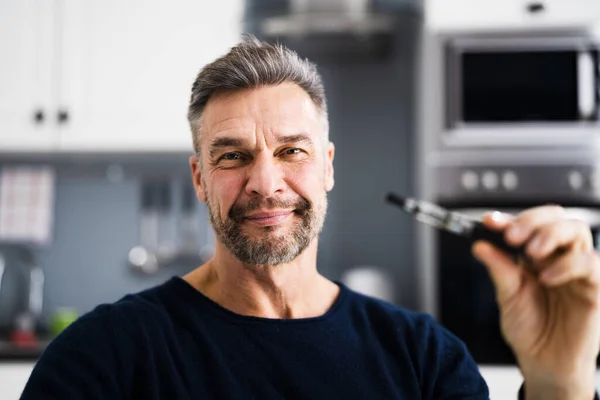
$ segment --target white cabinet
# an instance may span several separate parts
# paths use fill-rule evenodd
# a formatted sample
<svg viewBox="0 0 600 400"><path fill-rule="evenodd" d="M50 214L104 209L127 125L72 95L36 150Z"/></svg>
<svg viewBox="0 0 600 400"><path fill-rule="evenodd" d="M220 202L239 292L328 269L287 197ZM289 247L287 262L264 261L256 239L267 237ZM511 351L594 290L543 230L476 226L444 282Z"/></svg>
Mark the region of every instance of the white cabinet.
<svg viewBox="0 0 600 400"><path fill-rule="evenodd" d="M202 66L223 54L239 40L242 1L238 0L221 0L217 2L190 0L172 2L163 0L110 0L96 1L66 0L61 24L63 29L61 48L63 53L61 108L69 111L69 120L60 134L60 149L67 150L102 151L162 151L181 150L192 151L191 135L186 116L193 81Z"/></svg>
<svg viewBox="0 0 600 400"><path fill-rule="evenodd" d="M0 363L0 398L3 400L17 400L19 399L35 365L34 363L24 362L8 362L6 363Z"/></svg>
<svg viewBox="0 0 600 400"><path fill-rule="evenodd" d="M429 30L439 32L482 31L528 30L574 28L574 29L589 28L600 22L600 1L595 0L455 0L430 0L425 2L425 15L426 25Z"/></svg>
<svg viewBox="0 0 600 400"><path fill-rule="evenodd" d="M12 0L10 1L0 1L0 53L2 58L0 78L0 148L13 151L24 150L30 151L49 150L56 144L57 132L48 122L50 118L50 105L52 98L51 85L52 66L52 16L50 3L40 0Z"/></svg>
<svg viewBox="0 0 600 400"><path fill-rule="evenodd" d="M2 89L0 93L0 151L45 149L62 152L149 152L192 151L191 135L186 117L192 82L201 67L226 51L240 39L243 0L222 0L215 2L188 0L173 2L162 0L114 0L92 1L70 0L3 0L0 5L0 50L4 50L3 59ZM37 109L43 112L44 121L35 123ZM12 41L16 35L21 44ZM9 76L3 71L8 66Z"/></svg>

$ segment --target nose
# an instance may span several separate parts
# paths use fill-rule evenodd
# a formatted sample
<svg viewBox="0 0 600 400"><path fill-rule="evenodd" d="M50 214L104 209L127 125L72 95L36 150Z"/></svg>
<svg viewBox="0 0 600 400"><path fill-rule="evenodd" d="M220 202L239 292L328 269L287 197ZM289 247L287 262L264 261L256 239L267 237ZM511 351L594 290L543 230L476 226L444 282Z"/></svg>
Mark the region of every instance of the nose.
<svg viewBox="0 0 600 400"><path fill-rule="evenodd" d="M251 166L247 171L249 175L247 181L245 190L248 195L253 196L258 194L263 197L270 197L283 192L285 185L281 168L272 157L266 155L262 155L256 157Z"/></svg>

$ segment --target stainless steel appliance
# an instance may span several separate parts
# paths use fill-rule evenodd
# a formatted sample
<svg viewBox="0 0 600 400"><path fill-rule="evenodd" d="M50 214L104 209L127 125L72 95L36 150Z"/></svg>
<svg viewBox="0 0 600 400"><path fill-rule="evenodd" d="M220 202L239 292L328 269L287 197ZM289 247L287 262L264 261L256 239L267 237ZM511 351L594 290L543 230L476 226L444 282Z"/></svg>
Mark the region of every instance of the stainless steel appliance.
<svg viewBox="0 0 600 400"><path fill-rule="evenodd" d="M322 64L326 62L358 61L362 62L387 59L393 55L394 48L398 46L398 32L406 32L420 23L422 3L414 0L376 1L362 0L249 0L245 2L244 31L251 32L264 40L281 43L297 51L300 55Z"/></svg>
<svg viewBox="0 0 600 400"><path fill-rule="evenodd" d="M506 152L491 152L468 156L464 154L446 154L430 160L436 179L436 193L434 199L439 205L479 219L486 211L498 210L515 214L526 208L546 204L559 204L565 207L569 217L583 220L591 226L597 247L600 241L600 187L597 178L600 166L592 154L560 152L534 152L514 154L510 158ZM432 284L426 293L439 321L464 341L478 364L514 364L515 358L500 334L499 317L493 285L484 266L472 257L470 244L464 239L445 232L431 229L429 233L431 240L429 250L435 249L429 256L430 265L424 266L431 268Z"/></svg>
<svg viewBox="0 0 600 400"><path fill-rule="evenodd" d="M416 139L417 150L416 179L418 189L414 196L478 218L488 209L517 213L526 208L549 203L563 205L573 218L584 219L592 228L597 248L600 237L600 31L589 28L549 27L535 32L512 31L498 32L482 29L477 33L456 32L451 34L423 33L419 63L421 73L418 89L419 134ZM469 244L460 238L419 224L417 231L417 259L421 310L430 313L463 340L479 364L513 364L515 359L501 337L494 288L486 270L472 255Z"/></svg>
<svg viewBox="0 0 600 400"><path fill-rule="evenodd" d="M447 147L499 146L568 146L587 145L600 139L600 37L593 31L528 36L515 34L500 36L483 35L478 37L458 36L444 40L444 69L443 76L445 92L442 144Z"/></svg>

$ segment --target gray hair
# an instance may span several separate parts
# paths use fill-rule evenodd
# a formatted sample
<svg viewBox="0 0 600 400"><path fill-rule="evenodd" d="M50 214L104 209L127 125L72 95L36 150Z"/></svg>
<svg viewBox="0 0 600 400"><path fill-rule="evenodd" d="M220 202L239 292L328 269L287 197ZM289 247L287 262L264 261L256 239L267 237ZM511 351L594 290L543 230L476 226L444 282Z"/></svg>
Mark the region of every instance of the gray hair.
<svg viewBox="0 0 600 400"><path fill-rule="evenodd" d="M305 59L300 58L297 53L280 44L271 44L260 41L252 35L244 35L244 40L235 46L225 55L205 66L199 73L192 87L192 91L188 114L188 119L192 132L193 142L195 151L199 154L200 146L200 125L202 114L207 103L212 95L219 91L234 91L272 85L276 85L286 82L295 83L306 91L323 117L324 139L328 139L328 122L325 92L321 77L317 70L316 65Z"/></svg>

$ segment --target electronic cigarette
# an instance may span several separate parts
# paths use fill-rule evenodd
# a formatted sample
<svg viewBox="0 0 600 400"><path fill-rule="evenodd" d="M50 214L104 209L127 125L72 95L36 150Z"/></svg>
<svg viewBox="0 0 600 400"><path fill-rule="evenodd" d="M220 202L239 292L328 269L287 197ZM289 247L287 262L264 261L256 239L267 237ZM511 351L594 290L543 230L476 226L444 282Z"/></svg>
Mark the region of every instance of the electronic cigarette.
<svg viewBox="0 0 600 400"><path fill-rule="evenodd" d="M486 227L482 222L448 210L435 204L411 198L404 198L390 192L387 196L387 201L398 206L407 213L412 215L419 221L434 227L468 239L472 243L478 240L483 240L488 242L509 255L515 261L524 256L524 246L517 247L510 245L504 240L504 232L494 231Z"/></svg>

